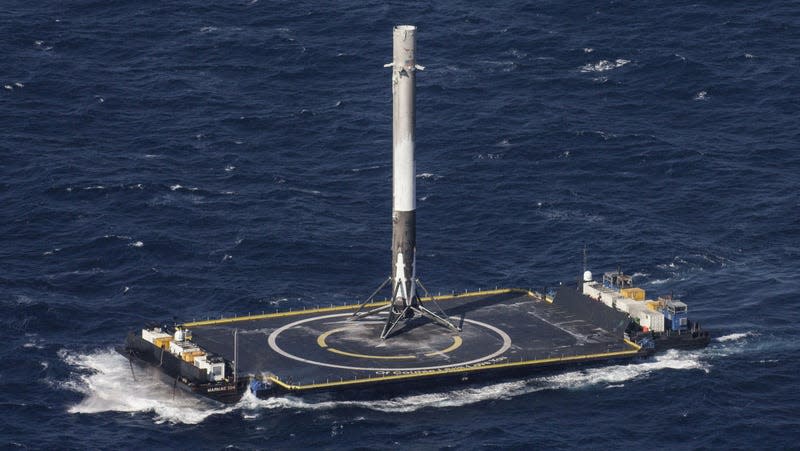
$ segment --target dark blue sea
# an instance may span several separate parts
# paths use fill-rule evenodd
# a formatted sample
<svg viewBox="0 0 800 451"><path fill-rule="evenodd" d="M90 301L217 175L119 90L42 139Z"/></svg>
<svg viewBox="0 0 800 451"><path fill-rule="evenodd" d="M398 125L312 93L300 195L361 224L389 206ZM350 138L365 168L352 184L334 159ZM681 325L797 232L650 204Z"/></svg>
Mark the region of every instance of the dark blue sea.
<svg viewBox="0 0 800 451"><path fill-rule="evenodd" d="M224 2L89 0L40 2L5 0L0 8L0 378L0 446L13 449L194 449L669 448L797 448L800 441L800 202L800 5L794 2L653 1L341 2L234 0ZM391 221L391 72L391 27L402 22L418 25L418 61L427 68L417 76L418 274L432 291L541 286L574 281L582 269L583 245L594 274L622 268L652 295L672 293L689 304L690 314L716 337L706 350L669 352L642 363L534 376L527 379L374 400L245 399L232 407L180 395L158 380L132 376L127 360L113 351L130 331L150 321L178 321L361 301L389 274Z"/></svg>

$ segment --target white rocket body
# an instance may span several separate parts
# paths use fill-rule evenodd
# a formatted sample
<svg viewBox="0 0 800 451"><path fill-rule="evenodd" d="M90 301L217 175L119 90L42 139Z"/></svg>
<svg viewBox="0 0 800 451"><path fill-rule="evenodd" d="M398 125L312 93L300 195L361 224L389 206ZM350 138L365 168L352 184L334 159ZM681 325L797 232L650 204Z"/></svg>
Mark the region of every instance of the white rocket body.
<svg viewBox="0 0 800 451"><path fill-rule="evenodd" d="M394 28L393 35L392 89L393 97L393 224L392 253L393 302L397 308L416 302L415 266L416 238L415 115L415 73L417 69L416 60L416 26L402 25Z"/></svg>

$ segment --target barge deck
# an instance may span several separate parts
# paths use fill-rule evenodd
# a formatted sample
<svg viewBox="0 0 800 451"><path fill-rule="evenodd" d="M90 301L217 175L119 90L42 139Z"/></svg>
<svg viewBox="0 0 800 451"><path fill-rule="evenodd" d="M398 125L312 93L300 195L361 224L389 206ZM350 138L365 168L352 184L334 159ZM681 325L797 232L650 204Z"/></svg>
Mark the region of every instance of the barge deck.
<svg viewBox="0 0 800 451"><path fill-rule="evenodd" d="M266 381L280 391L293 392L332 391L401 382L406 390L410 382L438 385L432 379L454 378L463 381L531 372L541 369L593 362L632 359L644 353L638 345L624 339L622 328L602 327L569 308L569 304L561 305L536 293L520 289L505 289L456 295L440 296L420 299L425 305L440 305L452 322L461 328L460 334L422 318L411 318L388 340L378 338L384 322L380 316L373 321L350 320L358 305L184 323L182 327L192 331L192 343L233 363L238 377Z"/></svg>

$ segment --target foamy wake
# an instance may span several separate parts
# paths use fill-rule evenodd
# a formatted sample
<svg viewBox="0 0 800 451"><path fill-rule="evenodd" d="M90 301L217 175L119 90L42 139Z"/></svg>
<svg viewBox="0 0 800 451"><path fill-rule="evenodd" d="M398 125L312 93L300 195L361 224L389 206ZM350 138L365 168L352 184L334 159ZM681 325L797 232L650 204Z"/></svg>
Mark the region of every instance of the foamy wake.
<svg viewBox="0 0 800 451"><path fill-rule="evenodd" d="M653 372L665 369L709 371L709 366L701 361L698 355L688 357L676 351L671 351L648 362L639 364L620 365L569 372L555 375L440 392L397 397L386 400L366 401L340 401L308 402L302 399L289 397L263 399L247 396L241 403L249 409L263 408L268 409L332 409L342 407L359 407L387 413L407 413L426 408L443 408L464 406L489 400L508 399L537 392L549 390L576 390L598 386L605 388L617 388L624 387L623 382L647 376Z"/></svg>
<svg viewBox="0 0 800 451"><path fill-rule="evenodd" d="M102 350L87 355L75 354L62 350L59 356L74 369L72 378L60 386L84 394L84 399L67 410L71 413L94 414L104 412L153 412L157 423L163 422L196 424L201 422L211 415L229 413L237 407L215 408L212 404L201 399L186 395L178 389L173 392L173 388L134 365L136 379L134 380L128 360L112 350Z"/></svg>
<svg viewBox="0 0 800 451"><path fill-rule="evenodd" d="M127 359L111 350L103 350L88 354L76 354L63 350L60 354L63 360L73 368L73 377L59 386L85 395L84 399L67 409L71 413L92 414L106 412L154 413L155 423L200 423L210 416L238 412L247 420L257 418L259 411L288 409L327 410L345 407L354 407L389 413L405 413L427 408L443 408L463 406L489 400L506 399L546 390L577 390L594 387L609 389L624 387L626 381L644 378L655 372L666 369L709 371L710 365L702 360L703 352L681 352L673 350L642 363L587 369L554 375L439 392L396 397L385 400L361 401L314 401L288 396L260 400L248 392L236 405L223 407L209 401L187 395L162 382L135 365L135 381Z"/></svg>

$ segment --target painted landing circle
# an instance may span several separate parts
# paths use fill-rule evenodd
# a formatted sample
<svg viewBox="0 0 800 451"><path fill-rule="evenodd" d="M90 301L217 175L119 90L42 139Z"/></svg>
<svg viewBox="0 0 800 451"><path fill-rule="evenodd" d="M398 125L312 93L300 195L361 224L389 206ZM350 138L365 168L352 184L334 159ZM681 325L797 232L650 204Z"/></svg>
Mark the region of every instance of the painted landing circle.
<svg viewBox="0 0 800 451"><path fill-rule="evenodd" d="M486 332L496 335L500 340L499 346L492 351L465 361L460 361L453 363L411 367L404 366L394 367L368 366L356 366L315 360L283 349L277 342L280 335L289 331L297 331L313 322L349 317L352 313L342 313L303 319L287 324L273 331L268 338L268 344L273 351L287 358L307 364L348 370L369 371L430 371L478 364L490 360L503 354L510 349L512 341L507 333L493 325L478 321L464 318L463 321L479 328ZM373 355L344 351L328 347L326 339L332 335L345 329L345 327L326 331L319 335L308 336L309 340L314 342L321 349L325 349L335 355L347 357L380 360L413 360L415 356L403 355L394 356L380 355ZM448 353L462 346L462 338L458 336L453 336L451 345L443 349L422 353L423 357L431 357ZM464 346L469 346L469 340L463 340ZM363 323L353 322L354 326Z"/></svg>

